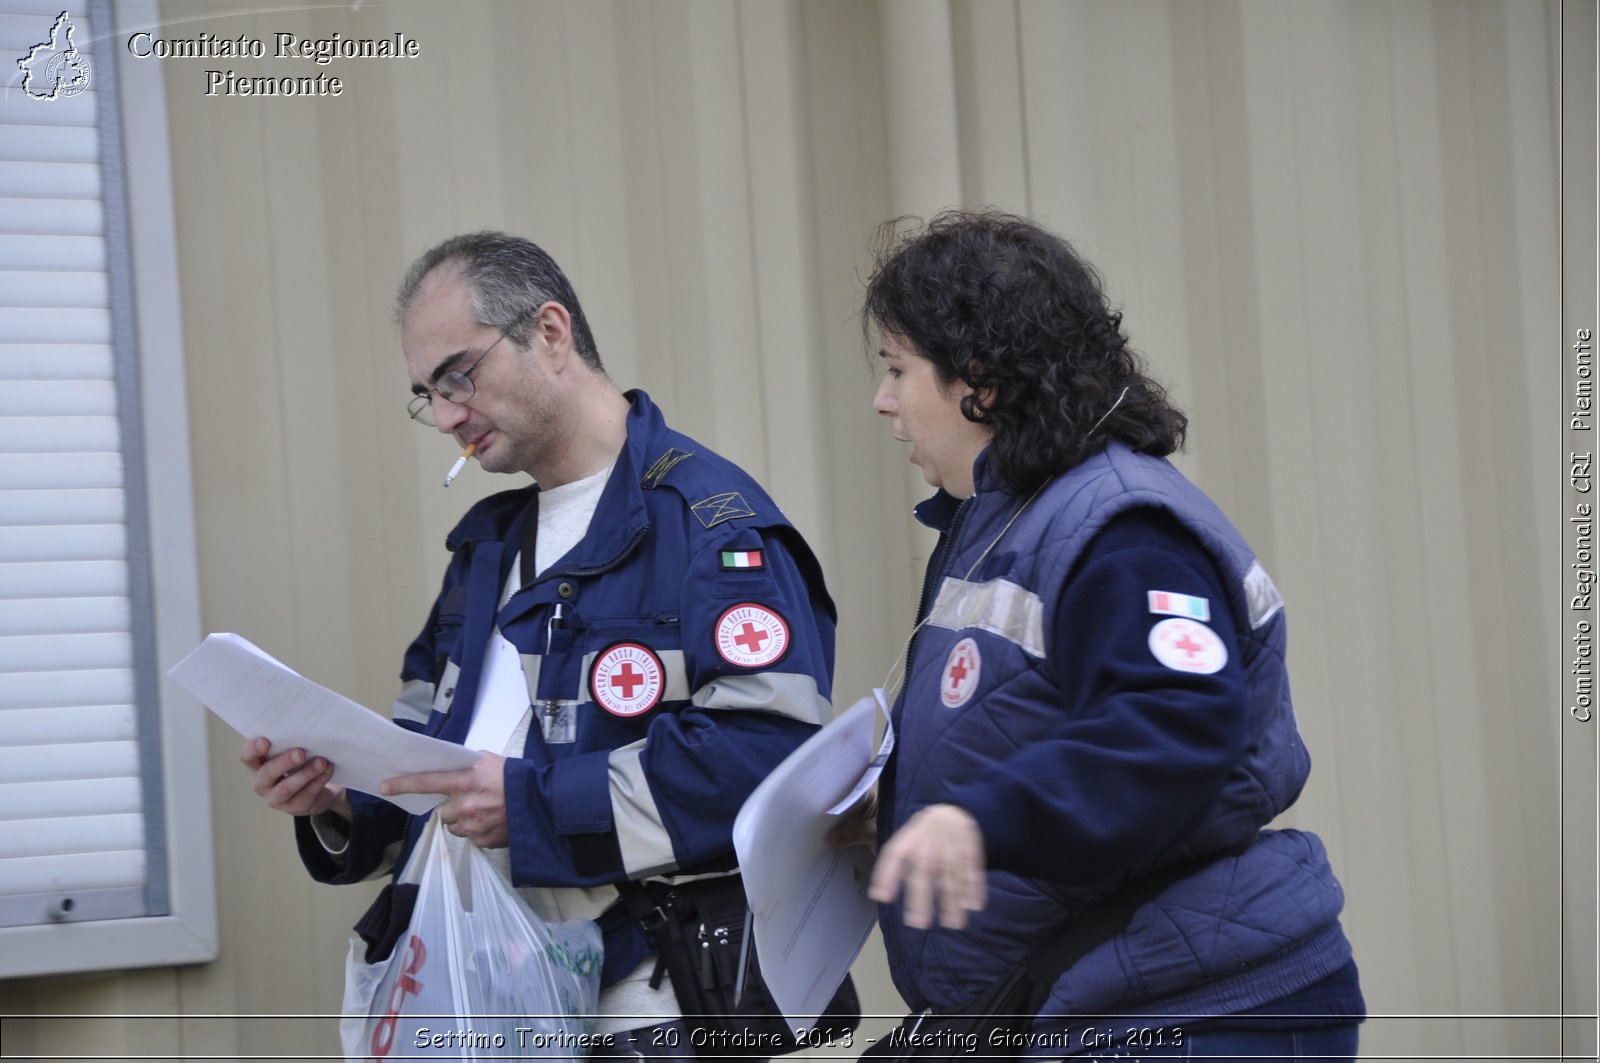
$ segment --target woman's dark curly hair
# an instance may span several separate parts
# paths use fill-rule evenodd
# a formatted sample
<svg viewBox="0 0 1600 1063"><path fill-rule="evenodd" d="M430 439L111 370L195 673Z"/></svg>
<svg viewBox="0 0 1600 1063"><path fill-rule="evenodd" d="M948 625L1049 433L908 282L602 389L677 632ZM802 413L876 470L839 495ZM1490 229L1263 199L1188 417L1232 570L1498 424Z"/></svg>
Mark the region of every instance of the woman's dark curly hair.
<svg viewBox="0 0 1600 1063"><path fill-rule="evenodd" d="M1168 401L1165 389L1149 377L1121 331L1121 314L1108 308L1099 274L1066 240L1021 217L993 211L950 211L940 213L919 230L904 231L909 218L886 222L875 241L876 266L867 286L862 323L870 342L873 327L910 341L933 365L944 384L960 380L975 390L961 402L966 419L992 428L991 458L1003 485L1024 494L1101 450L1108 440L1119 440L1138 451L1163 456L1182 448L1188 419Z"/></svg>

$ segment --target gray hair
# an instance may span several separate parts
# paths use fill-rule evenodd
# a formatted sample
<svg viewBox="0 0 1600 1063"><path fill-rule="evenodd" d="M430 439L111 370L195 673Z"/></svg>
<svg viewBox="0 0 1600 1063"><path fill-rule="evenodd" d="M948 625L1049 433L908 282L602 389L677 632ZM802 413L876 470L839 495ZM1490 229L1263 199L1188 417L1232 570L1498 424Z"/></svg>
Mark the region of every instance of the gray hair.
<svg viewBox="0 0 1600 1063"><path fill-rule="evenodd" d="M474 316L478 323L498 328L518 346L526 346L530 335L529 318L535 309L547 302L561 303L570 316L575 348L586 363L598 370L604 371L593 336L571 283L552 257L533 242L491 230L451 237L419 257L409 268L397 292L395 317L397 325L402 325L424 280L441 265L458 263L471 293Z"/></svg>

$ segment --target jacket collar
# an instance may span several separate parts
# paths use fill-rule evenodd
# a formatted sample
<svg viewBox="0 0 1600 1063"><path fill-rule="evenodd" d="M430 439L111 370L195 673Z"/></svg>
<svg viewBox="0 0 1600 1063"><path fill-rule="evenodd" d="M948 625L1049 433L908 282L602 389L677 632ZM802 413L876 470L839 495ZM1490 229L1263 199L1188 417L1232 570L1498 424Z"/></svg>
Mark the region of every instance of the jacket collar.
<svg viewBox="0 0 1600 1063"><path fill-rule="evenodd" d="M917 520L926 526L941 533L948 533L962 501L941 489L915 507L914 514ZM991 445L985 447L976 458L973 467L975 489L974 498L996 492L1011 493L1000 481L997 468L992 458L993 449ZM1056 474L1051 480L1060 480L1104 455L1115 457L1132 453L1126 445L1118 441L1112 441L1101 451L1063 473Z"/></svg>
<svg viewBox="0 0 1600 1063"><path fill-rule="evenodd" d="M653 440L666 431L663 416L644 391L636 390L625 393L631 407L626 421L627 437L604 489L596 511L604 519L596 519L572 553L560 563L560 569L584 569L607 566L627 550L648 523L640 479ZM493 495L473 506L446 538L447 548L453 551L470 542L510 540L518 529L521 516L537 486L531 485Z"/></svg>
<svg viewBox="0 0 1600 1063"><path fill-rule="evenodd" d="M925 526L942 534L949 531L961 501L940 488L936 493L915 506L913 512L916 519Z"/></svg>
<svg viewBox="0 0 1600 1063"><path fill-rule="evenodd" d="M913 512L919 522L940 533L948 532L954 520L955 514L962 501L941 488L932 496L915 506ZM990 457L992 445L984 447L975 460L973 468L975 489L974 496L990 491L1001 489L997 479L992 473Z"/></svg>

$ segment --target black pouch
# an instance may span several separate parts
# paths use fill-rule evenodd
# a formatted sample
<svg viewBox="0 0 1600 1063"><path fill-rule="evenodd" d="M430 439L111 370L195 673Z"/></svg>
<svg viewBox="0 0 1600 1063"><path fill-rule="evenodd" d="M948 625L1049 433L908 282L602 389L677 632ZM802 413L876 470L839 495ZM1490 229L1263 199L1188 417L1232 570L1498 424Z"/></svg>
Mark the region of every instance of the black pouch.
<svg viewBox="0 0 1600 1063"><path fill-rule="evenodd" d="M1015 1046L1025 1043L1021 1035L1028 1031L1048 997L1050 985L1039 978L1027 965L1013 967L1001 981L979 996L948 1012L928 1010L907 1016L898 1027L866 1049L861 1057L882 1060L913 1060L931 1063L944 1060L1015 1059L1020 1054Z"/></svg>
<svg viewBox="0 0 1600 1063"><path fill-rule="evenodd" d="M650 935L658 950L658 970L666 968L698 1056L705 1057L727 1056L756 1057L786 1054L810 1047L846 1044L861 1020L859 998L848 975L810 1032L798 1038L772 999L758 967L753 937L746 944L747 904L741 877L736 875L681 884L651 893L635 882L618 886L626 904Z"/></svg>
<svg viewBox="0 0 1600 1063"><path fill-rule="evenodd" d="M391 882L382 889L367 911L353 928L366 944L365 962L372 964L388 959L399 939L408 928L419 894L419 885L414 883L395 884Z"/></svg>

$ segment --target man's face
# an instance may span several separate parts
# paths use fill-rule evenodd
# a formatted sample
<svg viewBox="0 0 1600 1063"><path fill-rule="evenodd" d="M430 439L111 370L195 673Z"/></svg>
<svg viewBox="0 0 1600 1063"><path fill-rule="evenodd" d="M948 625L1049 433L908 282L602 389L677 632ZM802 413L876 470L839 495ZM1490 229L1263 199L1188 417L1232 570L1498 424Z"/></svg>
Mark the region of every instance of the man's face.
<svg viewBox="0 0 1600 1063"><path fill-rule="evenodd" d="M498 329L475 321L470 292L457 267L447 264L425 278L403 323L401 341L413 389L432 387L445 372L470 370L475 393L464 402L453 402L434 396L432 409L440 431L452 435L463 447L476 443L476 459L485 470L496 472L533 472L559 435L558 415L562 407L556 381L542 360L545 341L534 326L527 349L518 347Z"/></svg>

